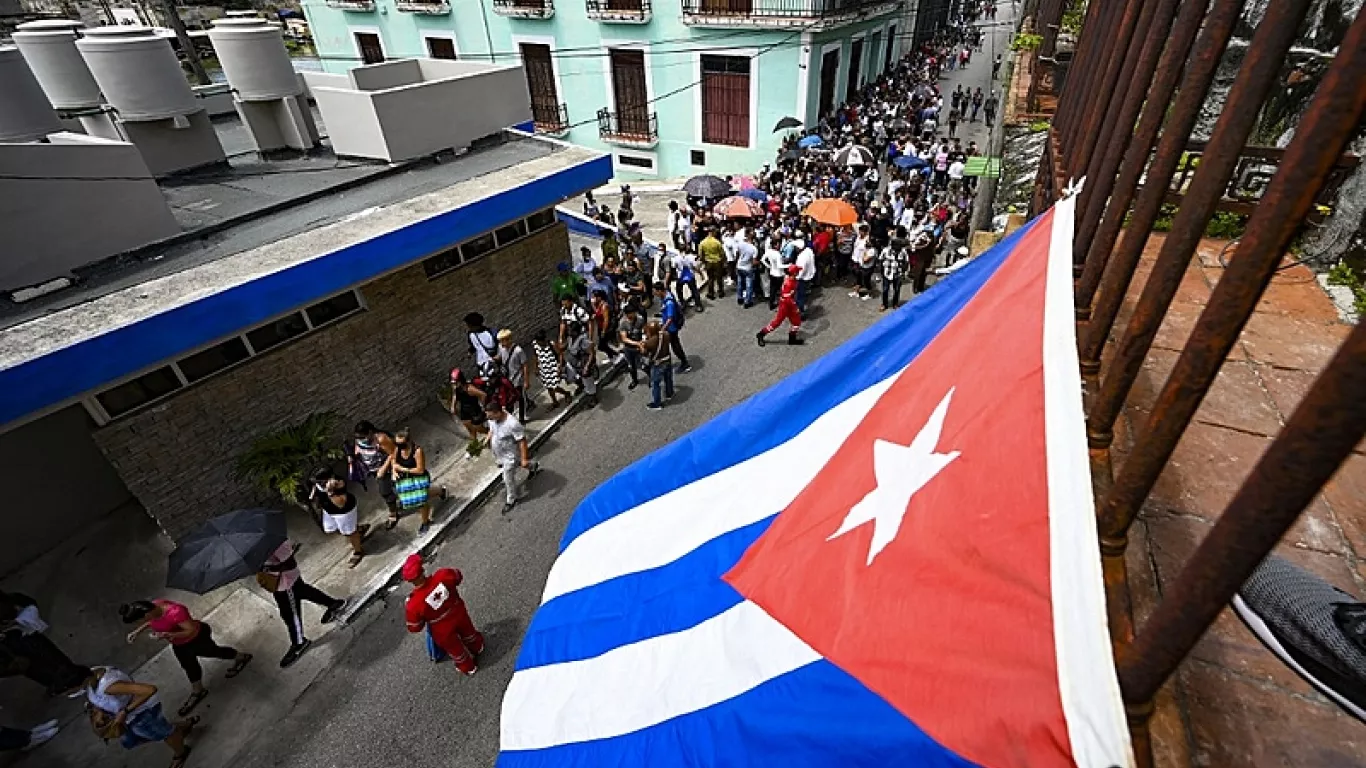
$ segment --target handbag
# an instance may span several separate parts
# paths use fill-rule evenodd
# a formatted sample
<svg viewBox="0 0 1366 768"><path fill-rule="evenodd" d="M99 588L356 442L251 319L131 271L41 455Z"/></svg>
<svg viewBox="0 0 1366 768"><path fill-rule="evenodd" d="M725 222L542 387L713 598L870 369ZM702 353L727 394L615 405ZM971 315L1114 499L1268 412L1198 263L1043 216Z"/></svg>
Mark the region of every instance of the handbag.
<svg viewBox="0 0 1366 768"><path fill-rule="evenodd" d="M405 510L414 509L422 506L427 503L430 484L430 476L426 473L405 475L395 483L394 488L399 500L400 507Z"/></svg>
<svg viewBox="0 0 1366 768"><path fill-rule="evenodd" d="M425 629L425 640L427 652L430 660L436 663L440 663L450 659L446 651L436 644L430 630L430 625Z"/></svg>

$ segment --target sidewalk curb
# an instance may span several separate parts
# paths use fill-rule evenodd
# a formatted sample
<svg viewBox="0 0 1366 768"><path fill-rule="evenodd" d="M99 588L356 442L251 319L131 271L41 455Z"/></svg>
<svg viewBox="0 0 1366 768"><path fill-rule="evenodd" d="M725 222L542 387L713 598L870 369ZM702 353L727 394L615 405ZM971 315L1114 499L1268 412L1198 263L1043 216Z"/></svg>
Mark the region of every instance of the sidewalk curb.
<svg viewBox="0 0 1366 768"><path fill-rule="evenodd" d="M443 521L434 523L428 533L413 542L409 550L426 556L432 552L448 530L462 520L468 512L483 504L501 484L501 473L494 471L471 496ZM402 563L400 560L390 569L376 576L358 592L349 596L346 612L336 620L340 626L349 626L355 617L377 600L381 600L399 583ZM549 421L541 431L528 442L528 449L534 450L548 440L570 418L585 409L585 399L580 395L562 412ZM611 383L624 369L618 365L611 365L607 372L598 377L599 388Z"/></svg>

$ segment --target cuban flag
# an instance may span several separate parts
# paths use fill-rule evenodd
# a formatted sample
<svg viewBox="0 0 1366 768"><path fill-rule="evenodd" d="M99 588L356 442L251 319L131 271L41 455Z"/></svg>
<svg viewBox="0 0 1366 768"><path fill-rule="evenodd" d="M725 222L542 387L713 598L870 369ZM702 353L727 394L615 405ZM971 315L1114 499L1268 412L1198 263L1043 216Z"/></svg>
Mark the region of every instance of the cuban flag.
<svg viewBox="0 0 1366 768"><path fill-rule="evenodd" d="M1133 761L1109 642L1084 430L1072 303L1073 202L1069 198L910 303L812 364L622 471L584 498L570 521L502 705L501 768L768 766L795 768L918 766L1130 766Z"/></svg>

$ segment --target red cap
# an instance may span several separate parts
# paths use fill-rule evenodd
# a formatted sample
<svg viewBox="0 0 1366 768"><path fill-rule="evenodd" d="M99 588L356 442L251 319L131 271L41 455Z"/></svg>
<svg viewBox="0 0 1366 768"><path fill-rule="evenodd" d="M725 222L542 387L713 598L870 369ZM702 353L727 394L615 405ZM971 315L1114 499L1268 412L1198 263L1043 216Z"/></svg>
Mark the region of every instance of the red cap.
<svg viewBox="0 0 1366 768"><path fill-rule="evenodd" d="M413 553L406 558L402 566L401 575L405 581L410 581L418 577L423 568L423 557L419 554Z"/></svg>

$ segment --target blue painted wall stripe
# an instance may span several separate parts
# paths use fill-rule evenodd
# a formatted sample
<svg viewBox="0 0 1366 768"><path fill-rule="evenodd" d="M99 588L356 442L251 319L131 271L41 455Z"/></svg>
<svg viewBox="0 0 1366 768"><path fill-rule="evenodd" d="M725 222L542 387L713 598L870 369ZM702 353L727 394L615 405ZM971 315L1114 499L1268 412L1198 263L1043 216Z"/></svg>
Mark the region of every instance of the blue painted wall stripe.
<svg viewBox="0 0 1366 768"><path fill-rule="evenodd" d="M569 197L604 184L612 177L611 157L603 156L569 167L526 184L204 298L86 340L0 372L0 425L78 396L136 372L170 360L214 340L237 333L282 314L339 293L501 225L555 205Z"/></svg>

